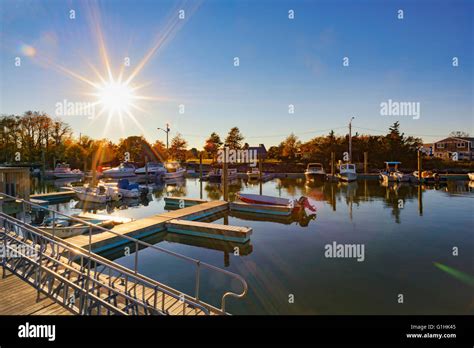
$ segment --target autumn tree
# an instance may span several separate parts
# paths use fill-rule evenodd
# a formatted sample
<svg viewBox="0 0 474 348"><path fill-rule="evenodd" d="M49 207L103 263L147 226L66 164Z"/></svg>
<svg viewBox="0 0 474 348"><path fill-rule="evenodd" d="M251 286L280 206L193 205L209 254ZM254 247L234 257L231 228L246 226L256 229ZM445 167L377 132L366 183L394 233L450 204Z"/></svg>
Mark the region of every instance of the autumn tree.
<svg viewBox="0 0 474 348"><path fill-rule="evenodd" d="M220 147L222 146L223 142L222 142L220 137L217 133L213 132L207 140L206 138L206 142L204 146L204 150L208 153L211 158L215 158Z"/></svg>
<svg viewBox="0 0 474 348"><path fill-rule="evenodd" d="M184 161L186 156L187 141L178 133L171 141L171 145L169 149L169 153L171 158L176 159L174 160Z"/></svg>
<svg viewBox="0 0 474 348"><path fill-rule="evenodd" d="M238 127L233 127L229 132L225 140L225 146L229 147L231 149L240 149L241 147L241 142L243 141L244 137L241 133Z"/></svg>

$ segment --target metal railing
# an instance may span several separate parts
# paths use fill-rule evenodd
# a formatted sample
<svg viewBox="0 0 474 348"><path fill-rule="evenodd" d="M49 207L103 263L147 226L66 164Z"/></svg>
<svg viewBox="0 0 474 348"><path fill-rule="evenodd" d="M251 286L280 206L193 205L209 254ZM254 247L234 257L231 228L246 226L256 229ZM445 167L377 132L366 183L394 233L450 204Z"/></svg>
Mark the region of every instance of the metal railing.
<svg viewBox="0 0 474 348"><path fill-rule="evenodd" d="M100 257L92 252L92 230L110 233L131 243L135 244L135 248L134 267L133 274L146 281L156 282L156 281L138 273L138 263L140 246L164 253L185 261L195 265L195 285L194 296L179 292L180 297L199 304L212 311L218 311L222 314L226 314L226 298L231 297L238 298L242 298L248 293L248 286L244 278L237 274L187 256L171 251L132 237L118 233L112 230L91 223L76 217L65 214L25 200L2 193L0 193L0 200L4 197L15 200L18 203L22 203L22 211L26 212L26 205L33 208L50 212L53 217L51 236L53 240L59 240L64 243L67 242L55 235L55 223L58 216L62 216L85 225L89 226L88 237L89 237L87 249L79 248L87 251L90 257L93 253L96 257ZM200 285L201 268L203 268L223 274L239 281L242 286L242 292L238 293L227 291L221 296L221 305L220 309L201 301L199 297ZM176 292L177 290L160 283L160 287L171 292ZM25 214L23 214L23 223L25 223ZM115 265L125 269L126 268L114 263ZM50 233L37 229L42 233ZM31 228L34 226L27 225Z"/></svg>

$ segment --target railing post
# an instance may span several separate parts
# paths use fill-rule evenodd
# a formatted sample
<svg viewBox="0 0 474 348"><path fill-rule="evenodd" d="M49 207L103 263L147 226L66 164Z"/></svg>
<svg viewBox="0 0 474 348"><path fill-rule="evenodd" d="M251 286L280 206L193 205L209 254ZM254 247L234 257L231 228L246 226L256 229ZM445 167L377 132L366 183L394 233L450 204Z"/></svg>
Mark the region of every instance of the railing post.
<svg viewBox="0 0 474 348"><path fill-rule="evenodd" d="M138 271L138 251L139 253L138 239L135 243L135 264L134 271L137 275Z"/></svg>
<svg viewBox="0 0 474 348"><path fill-rule="evenodd" d="M37 301L38 301L40 297L41 279L42 261L43 250L42 245L42 240L40 237L39 242L39 246L40 244L39 251L38 267L37 274L36 286L37 290Z"/></svg>
<svg viewBox="0 0 474 348"><path fill-rule="evenodd" d="M196 271L196 282L195 295L195 299L198 300L199 300L199 296L200 280L200 261L197 261L196 266L197 266Z"/></svg>
<svg viewBox="0 0 474 348"><path fill-rule="evenodd" d="M3 231L3 246L2 265L2 278L5 278L6 276L6 268L7 248L7 238L6 221L3 217L2 219Z"/></svg>

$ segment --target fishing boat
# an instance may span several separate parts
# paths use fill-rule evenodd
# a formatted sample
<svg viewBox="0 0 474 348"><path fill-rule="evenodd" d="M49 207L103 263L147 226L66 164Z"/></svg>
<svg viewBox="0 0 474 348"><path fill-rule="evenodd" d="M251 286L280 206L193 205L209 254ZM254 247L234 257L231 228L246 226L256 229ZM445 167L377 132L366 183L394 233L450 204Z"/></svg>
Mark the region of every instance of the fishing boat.
<svg viewBox="0 0 474 348"><path fill-rule="evenodd" d="M116 167L102 171L103 176L113 178L118 178L135 176L135 172L136 168L133 164L127 162L123 162L117 167Z"/></svg>
<svg viewBox="0 0 474 348"><path fill-rule="evenodd" d="M470 181L474 181L474 173L468 173L469 179Z"/></svg>
<svg viewBox="0 0 474 348"><path fill-rule="evenodd" d="M260 172L258 168L251 168L251 170L246 172L248 180L258 180L260 177Z"/></svg>
<svg viewBox="0 0 474 348"><path fill-rule="evenodd" d="M340 180L343 181L349 182L356 181L357 179L356 167L355 164L349 163L344 163L346 164L341 164L339 167L339 172L337 175Z"/></svg>
<svg viewBox="0 0 474 348"><path fill-rule="evenodd" d="M152 162L148 163L143 167L135 170L135 174L140 176L141 175L146 175L148 172L148 175L156 176L160 176L166 173L166 169L162 163L157 163Z"/></svg>
<svg viewBox="0 0 474 348"><path fill-rule="evenodd" d="M424 182L432 182L439 181L439 176L438 174L431 171L422 171L421 174L421 180ZM413 174L413 176L417 179L419 179L419 173L418 171L414 171Z"/></svg>
<svg viewBox="0 0 474 348"><path fill-rule="evenodd" d="M59 179L70 178L80 178L83 176L83 172L78 169L74 169L72 170L69 165L70 164L63 163L59 163L56 167L52 174L55 178L61 178Z"/></svg>
<svg viewBox="0 0 474 348"><path fill-rule="evenodd" d="M223 169L214 169L209 172L208 177L209 181L218 182L220 182L222 179L223 173ZM228 168L228 180L232 180L237 178L237 169Z"/></svg>
<svg viewBox="0 0 474 348"><path fill-rule="evenodd" d="M387 161L389 162L385 162L386 167L385 171L380 171L379 175L382 181L387 182L409 182L410 180L410 176L401 172L398 169L398 165L402 163L401 162L393 161Z"/></svg>
<svg viewBox="0 0 474 348"><path fill-rule="evenodd" d="M54 219L50 218L46 220L38 228L43 231L54 235L60 238L67 238L79 235L88 232L91 227L90 225L81 222L73 219L64 218L60 218ZM96 219L81 217L81 220L94 225L92 229L99 227L108 228L113 227L115 223L111 220Z"/></svg>
<svg viewBox="0 0 474 348"><path fill-rule="evenodd" d="M173 162L167 162L165 163L166 173L163 174L163 177L165 180L183 178L186 172L186 170L185 169L181 167L179 163L175 161L171 161Z"/></svg>
<svg viewBox="0 0 474 348"><path fill-rule="evenodd" d="M88 186L73 188L72 189L76 194L77 197L82 201L97 203L104 203L109 202L113 200L118 200L122 198L122 194L116 190L112 187L101 185L96 186L98 187L88 187Z"/></svg>
<svg viewBox="0 0 474 348"><path fill-rule="evenodd" d="M322 164L320 163L309 163L305 172L305 176L307 180L325 180L326 176L326 173Z"/></svg>

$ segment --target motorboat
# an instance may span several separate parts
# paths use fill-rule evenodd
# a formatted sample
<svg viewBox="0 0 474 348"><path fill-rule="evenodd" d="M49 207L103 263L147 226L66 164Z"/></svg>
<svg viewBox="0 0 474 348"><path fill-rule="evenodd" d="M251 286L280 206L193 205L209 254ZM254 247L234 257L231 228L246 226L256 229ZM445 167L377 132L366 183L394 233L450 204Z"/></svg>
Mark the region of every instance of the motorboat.
<svg viewBox="0 0 474 348"><path fill-rule="evenodd" d="M116 178L129 177L135 176L135 172L136 168L133 164L127 162L123 162L117 167L116 167L102 171L103 176L112 178Z"/></svg>
<svg viewBox="0 0 474 348"><path fill-rule="evenodd" d="M248 180L258 180L260 177L260 172L258 168L251 168L251 170L246 172Z"/></svg>
<svg viewBox="0 0 474 348"><path fill-rule="evenodd" d="M146 175L148 172L148 175L155 176L160 176L167 172L166 171L166 170L163 164L164 163L159 163L149 162L143 167L135 170L135 174L140 176L141 175Z"/></svg>
<svg viewBox="0 0 474 348"><path fill-rule="evenodd" d="M254 194L250 194L242 193L238 192L237 194L236 192L236 197L243 202L252 204L256 204L275 205L286 206L291 205L294 201L287 198L276 197L272 196Z"/></svg>
<svg viewBox="0 0 474 348"><path fill-rule="evenodd" d="M166 162L165 165L166 173L163 174L163 178L166 180L173 179L183 178L186 172L186 169L182 168L178 162L174 161L169 161L171 162Z"/></svg>
<svg viewBox="0 0 474 348"><path fill-rule="evenodd" d="M356 181L357 179L356 167L355 164L349 163L344 163L346 164L341 164L339 167L339 172L337 175L340 180L343 181L349 182Z"/></svg>
<svg viewBox="0 0 474 348"><path fill-rule="evenodd" d="M424 182L432 182L439 181L439 176L438 174L431 171L422 171L421 174L421 181ZM413 174L414 177L418 180L419 180L419 173L418 171L414 171Z"/></svg>
<svg viewBox="0 0 474 348"><path fill-rule="evenodd" d="M88 224L84 223L71 218L58 218L54 219L50 218L45 220L43 224L39 225L38 228L43 231L53 235L60 238L67 238L79 235L88 232L90 228L94 229L97 227L109 228L115 225L114 221L110 220L97 219L82 217L80 219L85 222L90 223ZM94 226L89 225L90 224Z"/></svg>
<svg viewBox="0 0 474 348"><path fill-rule="evenodd" d="M208 177L209 181L219 182L222 180L223 174L223 169L214 169L209 172ZM229 168L227 172L227 177L229 181L237 178L237 169L231 168Z"/></svg>
<svg viewBox="0 0 474 348"><path fill-rule="evenodd" d="M381 171L379 174L380 177L383 182L409 182L410 180L410 175L405 174L401 172L398 169L398 165L402 163L401 162L391 161L389 162L385 162L386 166L386 167L385 171Z"/></svg>
<svg viewBox="0 0 474 348"><path fill-rule="evenodd" d="M70 167L69 164L63 163L59 163L56 167L54 171L53 170L52 175L56 178L64 179L65 178L81 178L84 174L81 170L77 169L73 169L73 171Z"/></svg>
<svg viewBox="0 0 474 348"><path fill-rule="evenodd" d="M122 198L122 194L112 187L103 185L99 185L96 187L90 187L86 186L82 187L76 187L72 188L79 200L88 202L99 203L105 203L109 202L113 200L119 200Z"/></svg>
<svg viewBox="0 0 474 348"><path fill-rule="evenodd" d="M325 180L326 176L326 173L322 164L320 163L309 163L305 172L304 173L307 180Z"/></svg>
<svg viewBox="0 0 474 348"><path fill-rule="evenodd" d="M128 179L124 178L119 180L117 185L118 191L119 192L121 193L123 198L136 198L140 197L141 194L139 184L135 183L130 183Z"/></svg>
<svg viewBox="0 0 474 348"><path fill-rule="evenodd" d="M316 212L316 207L311 204L307 197L302 196L299 200L295 200L284 198L264 195L252 194L237 192L236 197L241 201L245 203L251 204L264 205L279 206L283 206L298 209L300 208L309 209L309 211Z"/></svg>

